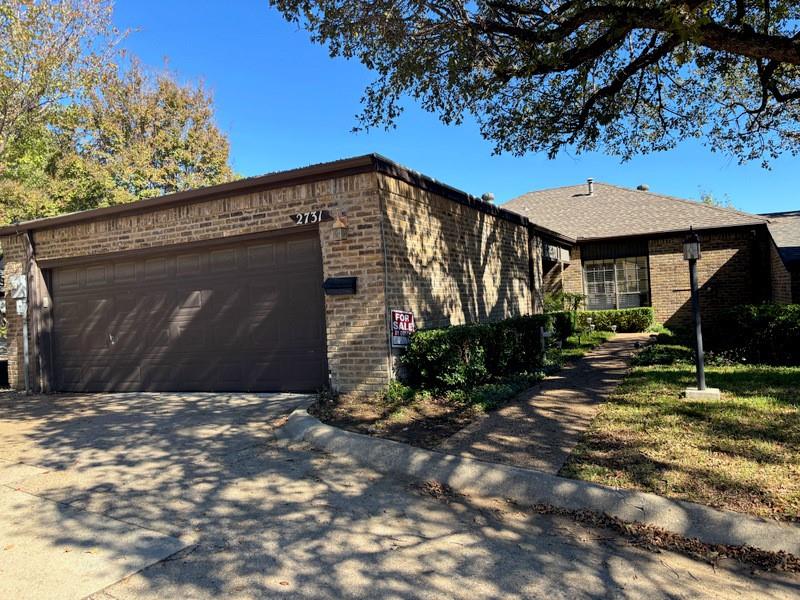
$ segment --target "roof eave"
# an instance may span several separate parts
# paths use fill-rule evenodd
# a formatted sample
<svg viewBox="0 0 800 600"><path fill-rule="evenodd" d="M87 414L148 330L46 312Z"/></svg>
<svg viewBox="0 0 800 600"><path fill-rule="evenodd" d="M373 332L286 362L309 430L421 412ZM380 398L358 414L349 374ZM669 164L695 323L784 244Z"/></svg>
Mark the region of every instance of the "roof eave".
<svg viewBox="0 0 800 600"><path fill-rule="evenodd" d="M667 229L649 232L604 236L577 236L577 243L603 241L623 239L634 237L659 237L687 233L690 228L679 228L675 229ZM693 231L715 231L744 228L761 227L767 227L766 221L754 221L753 222L736 224L707 226L693 227Z"/></svg>
<svg viewBox="0 0 800 600"><path fill-rule="evenodd" d="M237 180L212 186L183 191L123 204L70 213L53 217L38 219L0 227L0 236L60 226L77 222L94 220L126 213L144 212L165 206L213 199L256 190L322 179L341 174L354 174L373 170L377 161L382 160L378 155L370 154L305 167Z"/></svg>

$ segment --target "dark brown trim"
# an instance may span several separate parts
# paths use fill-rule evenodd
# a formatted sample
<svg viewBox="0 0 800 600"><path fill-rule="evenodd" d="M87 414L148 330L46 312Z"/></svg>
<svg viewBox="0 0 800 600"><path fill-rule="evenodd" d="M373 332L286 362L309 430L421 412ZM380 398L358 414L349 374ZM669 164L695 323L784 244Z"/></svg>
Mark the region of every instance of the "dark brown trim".
<svg viewBox="0 0 800 600"><path fill-rule="evenodd" d="M529 228L538 234L543 240L571 249L577 243L576 239L570 237L529 222Z"/></svg>
<svg viewBox="0 0 800 600"><path fill-rule="evenodd" d="M231 236L211 238L206 240L190 241L164 245L88 255L83 255L43 260L39 261L40 267L48 269L103 261L125 257L135 258L143 256L176 252L198 248L234 244L259 239L289 236L318 229L318 225L306 225Z"/></svg>
<svg viewBox="0 0 800 600"><path fill-rule="evenodd" d="M33 392L49 393L52 388L52 354L51 339L52 327L51 300L47 280L47 273L41 270L36 258L34 242L29 233L25 232L21 235L25 256L25 271L28 289L27 306L27 313L29 345L29 362L28 369L30 388Z"/></svg>
<svg viewBox="0 0 800 600"><path fill-rule="evenodd" d="M146 212L164 207L207 201L243 193L247 193L353 175L374 171L384 174L484 213L524 226L532 227L539 234L559 243L574 244L575 239L532 223L528 218L517 213L486 202L465 192L405 167L378 154L370 154L266 175L248 178L213 186L180 192L124 204L73 213L25 222L0 228L0 236L63 226L75 223L99 220L122 214L130 215Z"/></svg>
<svg viewBox="0 0 800 600"><path fill-rule="evenodd" d="M382 174L398 179L423 190L430 192L484 213L524 226L529 225L529 220L520 214L501 208L453 187L406 168L383 157L376 155L375 169Z"/></svg>
<svg viewBox="0 0 800 600"><path fill-rule="evenodd" d="M675 237L689 233L687 228L648 233L615 236L601 237L578 237L576 241L577 245L600 242L611 242L619 240L644 238L649 239L662 239ZM739 231L743 229L750 229L767 228L767 223L757 223L719 227L694 227L694 232L717 233L730 232Z"/></svg>

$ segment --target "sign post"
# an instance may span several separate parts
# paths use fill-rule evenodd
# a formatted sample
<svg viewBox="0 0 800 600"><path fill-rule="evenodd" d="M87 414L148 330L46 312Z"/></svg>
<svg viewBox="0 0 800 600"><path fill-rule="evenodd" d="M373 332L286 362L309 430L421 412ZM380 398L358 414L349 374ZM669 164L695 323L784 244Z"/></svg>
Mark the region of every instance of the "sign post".
<svg viewBox="0 0 800 600"><path fill-rule="evenodd" d="M398 348L407 347L410 343L410 335L415 332L416 328L413 313L408 311L391 310L391 344L393 348Z"/></svg>

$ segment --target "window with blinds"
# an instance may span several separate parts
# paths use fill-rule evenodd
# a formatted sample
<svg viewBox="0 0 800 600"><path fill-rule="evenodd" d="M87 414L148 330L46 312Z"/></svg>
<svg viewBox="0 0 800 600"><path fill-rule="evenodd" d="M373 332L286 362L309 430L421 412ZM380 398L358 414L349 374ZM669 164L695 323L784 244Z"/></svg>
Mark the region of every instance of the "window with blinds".
<svg viewBox="0 0 800 600"><path fill-rule="evenodd" d="M583 262L584 282L587 298L587 308L591 310L598 310L649 306L649 278L647 256L642 256L600 260L588 260Z"/></svg>

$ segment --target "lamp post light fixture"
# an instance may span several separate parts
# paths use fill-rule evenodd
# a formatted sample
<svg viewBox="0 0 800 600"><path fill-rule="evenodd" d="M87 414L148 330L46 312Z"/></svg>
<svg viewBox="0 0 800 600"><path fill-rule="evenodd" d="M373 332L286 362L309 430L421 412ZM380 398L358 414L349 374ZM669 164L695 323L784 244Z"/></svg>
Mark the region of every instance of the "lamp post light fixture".
<svg viewBox="0 0 800 600"><path fill-rule="evenodd" d="M704 365L704 355L702 335L697 269L697 262L701 257L701 248L699 236L691 227L689 233L683 244L683 257L689 264L692 309L695 334L696 373L697 387L686 389L686 397L697 399L719 399L720 393L717 388L706 388Z"/></svg>

